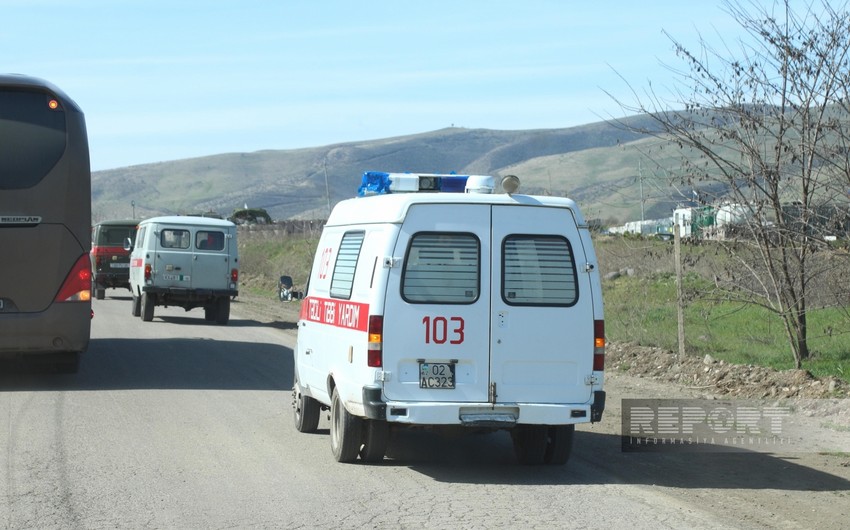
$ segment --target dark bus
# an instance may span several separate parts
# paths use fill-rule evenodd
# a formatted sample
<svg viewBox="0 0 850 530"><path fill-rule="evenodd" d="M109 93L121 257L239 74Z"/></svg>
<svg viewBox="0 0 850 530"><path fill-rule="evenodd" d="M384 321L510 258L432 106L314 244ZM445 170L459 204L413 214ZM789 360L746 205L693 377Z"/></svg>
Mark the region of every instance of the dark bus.
<svg viewBox="0 0 850 530"><path fill-rule="evenodd" d="M91 241L91 176L88 141L83 112L65 93L46 81L22 75L0 74L0 358L37 355L57 366L61 372L72 373L77 371L81 354L89 345L92 313L91 306L91 266L89 256Z"/></svg>

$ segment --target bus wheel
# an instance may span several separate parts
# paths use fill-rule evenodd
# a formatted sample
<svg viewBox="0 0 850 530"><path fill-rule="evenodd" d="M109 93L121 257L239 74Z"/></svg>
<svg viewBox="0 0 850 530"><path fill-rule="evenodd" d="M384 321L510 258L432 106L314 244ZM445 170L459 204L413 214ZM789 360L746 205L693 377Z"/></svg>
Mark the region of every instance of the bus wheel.
<svg viewBox="0 0 850 530"><path fill-rule="evenodd" d="M141 314L142 320L147 322L152 321L154 314L154 308L155 304L154 295L144 292L146 293L142 293L141 300Z"/></svg>
<svg viewBox="0 0 850 530"><path fill-rule="evenodd" d="M230 309L230 298L226 296L223 296L218 298L215 304L216 308L216 320L217 324L222 325L227 325L229 321Z"/></svg>
<svg viewBox="0 0 850 530"><path fill-rule="evenodd" d="M319 402L308 396L304 396L301 392L300 386L296 381L293 387L293 398L294 420L295 426L298 431L304 433L315 433L319 424L321 408Z"/></svg>
<svg viewBox="0 0 850 530"><path fill-rule="evenodd" d="M521 464L528 465L538 465L543 464L545 459L548 439L548 431L547 426L521 424L514 427L511 432L515 453L518 460Z"/></svg>
<svg viewBox="0 0 850 530"><path fill-rule="evenodd" d="M575 426L573 425L548 426L548 437L544 460L545 464L562 465L566 464L569 459L573 445Z"/></svg>
<svg viewBox="0 0 850 530"><path fill-rule="evenodd" d="M218 306L216 303L209 303L204 306L204 315L205 321L212 321L216 320L217 316L217 312Z"/></svg>
<svg viewBox="0 0 850 530"><path fill-rule="evenodd" d="M132 314L135 318L141 316L141 301L140 297L133 295L132 300Z"/></svg>
<svg viewBox="0 0 850 530"><path fill-rule="evenodd" d="M363 444L359 453L361 460L368 463L376 463L382 461L387 449L389 438L389 426L387 422L382 420L367 420L364 425Z"/></svg>
<svg viewBox="0 0 850 530"><path fill-rule="evenodd" d="M337 462L350 463L357 459L362 442L362 419L352 415L346 410L339 396L337 389L334 388L331 406L331 421L330 432L332 453Z"/></svg>

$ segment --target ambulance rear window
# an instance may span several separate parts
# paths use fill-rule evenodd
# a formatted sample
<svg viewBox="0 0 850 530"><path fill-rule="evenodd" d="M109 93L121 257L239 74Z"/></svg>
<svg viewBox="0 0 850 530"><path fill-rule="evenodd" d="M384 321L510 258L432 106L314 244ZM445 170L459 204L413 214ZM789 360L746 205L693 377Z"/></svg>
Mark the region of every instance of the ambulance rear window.
<svg viewBox="0 0 850 530"><path fill-rule="evenodd" d="M503 246L503 262L502 295L505 302L511 305L572 306L578 301L578 289L576 267L571 246L568 240L559 236L523 235L512 235L504 239Z"/></svg>
<svg viewBox="0 0 850 530"><path fill-rule="evenodd" d="M480 242L474 234L466 233L445 233L428 232L416 234L411 240L405 261L402 283L402 298L410 303L439 303L472 304L478 299L480 288Z"/></svg>

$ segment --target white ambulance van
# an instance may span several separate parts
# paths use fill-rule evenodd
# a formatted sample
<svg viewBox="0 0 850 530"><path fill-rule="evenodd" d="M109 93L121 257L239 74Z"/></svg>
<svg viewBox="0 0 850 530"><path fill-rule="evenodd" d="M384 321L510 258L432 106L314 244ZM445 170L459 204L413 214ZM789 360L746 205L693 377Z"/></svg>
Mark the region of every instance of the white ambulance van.
<svg viewBox="0 0 850 530"><path fill-rule="evenodd" d="M132 313L147 322L153 319L155 306L176 306L189 310L203 306L206 320L225 325L229 322L231 298L238 295L238 253L236 224L225 220L188 216L164 216L147 219L139 223L135 240L127 240L124 247L130 251L130 268L129 279L132 296Z"/></svg>
<svg viewBox="0 0 850 530"><path fill-rule="evenodd" d="M337 462L382 461L387 448L390 426L453 426L510 430L517 459L524 464L564 464L570 456L575 424L600 421L606 403L603 382L605 337L600 281L590 232L574 201L565 198L528 196L514 193L520 181L512 175L501 181L506 193L495 193L494 177L366 172L358 198L341 201L333 210L321 236L301 309L295 354L293 395L295 427L303 433L317 430L321 409L330 410L330 446Z"/></svg>

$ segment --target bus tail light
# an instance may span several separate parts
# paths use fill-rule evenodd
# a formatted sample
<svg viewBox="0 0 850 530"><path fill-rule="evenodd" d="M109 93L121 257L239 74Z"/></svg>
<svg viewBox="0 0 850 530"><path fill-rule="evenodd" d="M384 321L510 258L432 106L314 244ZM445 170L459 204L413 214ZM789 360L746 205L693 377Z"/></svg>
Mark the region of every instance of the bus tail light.
<svg viewBox="0 0 850 530"><path fill-rule="evenodd" d="M91 285L92 275L90 258L88 254L84 254L78 259L65 279L55 298L55 302L84 301L91 301Z"/></svg>
<svg viewBox="0 0 850 530"><path fill-rule="evenodd" d="M238 281L239 272L238 269L233 268L235 269L231 269L230 274L230 281L233 283L237 283Z"/></svg>
<svg viewBox="0 0 850 530"><path fill-rule="evenodd" d="M370 315L368 325L367 365L370 367L382 367L382 347L383 317L380 315Z"/></svg>
<svg viewBox="0 0 850 530"><path fill-rule="evenodd" d="M604 363L606 343L604 325L604 320L594 320L594 346L593 369L595 371L604 371Z"/></svg>

